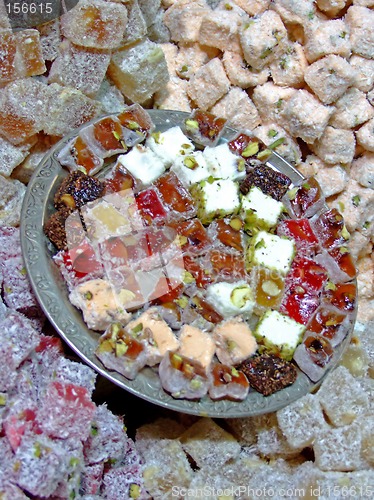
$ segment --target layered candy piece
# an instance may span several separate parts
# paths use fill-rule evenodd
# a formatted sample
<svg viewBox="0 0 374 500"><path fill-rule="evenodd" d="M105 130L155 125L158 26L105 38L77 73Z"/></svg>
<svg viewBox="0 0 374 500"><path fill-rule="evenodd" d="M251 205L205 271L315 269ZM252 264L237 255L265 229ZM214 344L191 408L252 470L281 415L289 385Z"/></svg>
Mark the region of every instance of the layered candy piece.
<svg viewBox="0 0 374 500"><path fill-rule="evenodd" d="M223 134L225 125L227 121L226 119L216 116L211 113L198 109L192 111L189 117L184 120L184 131L189 138L196 144L203 146L215 146Z"/></svg>

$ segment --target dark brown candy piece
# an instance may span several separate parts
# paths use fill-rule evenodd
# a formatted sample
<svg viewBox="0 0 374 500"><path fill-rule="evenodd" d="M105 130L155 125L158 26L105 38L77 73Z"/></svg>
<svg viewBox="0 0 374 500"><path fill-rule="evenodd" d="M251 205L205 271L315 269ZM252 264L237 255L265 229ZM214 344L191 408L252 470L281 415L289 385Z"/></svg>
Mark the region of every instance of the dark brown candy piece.
<svg viewBox="0 0 374 500"><path fill-rule="evenodd" d="M265 353L264 354L255 356L243 362L239 368L247 376L250 386L265 396L268 396L294 383L297 376L297 372L295 367L292 363L273 355Z"/></svg>
<svg viewBox="0 0 374 500"><path fill-rule="evenodd" d="M58 250L62 250L67 248L67 240L65 228L65 224L68 217L74 210L66 206L62 206L58 211L52 214L45 224L44 228L44 232L51 242L55 245Z"/></svg>
<svg viewBox="0 0 374 500"><path fill-rule="evenodd" d="M101 197L104 193L104 185L97 179L85 174L81 170L76 170L67 176L62 182L54 197L54 204L57 209L65 206L71 209L78 209L88 202L93 201Z"/></svg>
<svg viewBox="0 0 374 500"><path fill-rule="evenodd" d="M286 175L276 171L265 165L254 166L240 185L240 190L243 194L247 194L253 185L257 187L270 196L279 201L287 191L291 183L291 181Z"/></svg>

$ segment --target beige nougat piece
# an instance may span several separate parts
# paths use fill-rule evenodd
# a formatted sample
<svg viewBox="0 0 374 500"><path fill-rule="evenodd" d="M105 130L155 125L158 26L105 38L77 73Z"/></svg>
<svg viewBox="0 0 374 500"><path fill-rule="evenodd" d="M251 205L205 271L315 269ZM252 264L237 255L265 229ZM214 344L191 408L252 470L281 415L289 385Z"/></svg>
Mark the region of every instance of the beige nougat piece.
<svg viewBox="0 0 374 500"><path fill-rule="evenodd" d="M163 87L169 81L169 75L164 53L159 45L147 39L145 39L137 44L130 47L114 53L108 69L108 73L110 77L116 85L127 98L134 102L143 103L152 96L155 92Z"/></svg>
<svg viewBox="0 0 374 500"><path fill-rule="evenodd" d="M350 65L353 67L356 73L356 78L354 86L363 92L368 92L373 89L374 81L374 59L368 59L364 57L354 54L349 60Z"/></svg>
<svg viewBox="0 0 374 500"><path fill-rule="evenodd" d="M240 450L240 445L233 436L218 425L210 418L201 418L181 435L179 439L185 452L189 454L196 463L198 467L219 467L229 461L239 456Z"/></svg>
<svg viewBox="0 0 374 500"><path fill-rule="evenodd" d="M303 89L297 90L294 93L286 103L280 113L283 126L293 137L299 137L307 143L311 144L323 134L334 108L323 105L315 96L308 91Z"/></svg>
<svg viewBox="0 0 374 500"><path fill-rule="evenodd" d="M336 108L330 120L329 124L336 128L351 129L363 124L374 116L374 108L367 99L365 94L356 88L352 87L347 90L345 94L334 103L335 108Z"/></svg>
<svg viewBox="0 0 374 500"><path fill-rule="evenodd" d="M262 85L258 85L254 88L252 97L253 101L256 106L261 118L265 123L270 122L274 122L284 127L284 121L282 115L282 111L286 108L288 103L292 97L297 92L294 88L278 86L270 81ZM288 120L289 116L285 118Z"/></svg>
<svg viewBox="0 0 374 500"><path fill-rule="evenodd" d="M350 86L354 84L355 80L355 72L346 59L342 57L332 54L324 57L311 64L306 70L304 76L305 81L321 101L325 104L331 104L343 95Z"/></svg>
<svg viewBox="0 0 374 500"><path fill-rule="evenodd" d="M225 51L223 55L222 60L226 73L231 83L236 86L240 87L244 89L264 84L268 79L270 72L268 67L266 67L261 70L256 70L248 65L244 59L242 54L230 51Z"/></svg>
<svg viewBox="0 0 374 500"><path fill-rule="evenodd" d="M0 226L19 226L23 199L27 188L20 182L18 180L8 179L0 175Z"/></svg>
<svg viewBox="0 0 374 500"><path fill-rule="evenodd" d="M349 425L360 415L366 412L368 407L368 396L362 388L359 383L349 372L345 367L339 366L332 372L326 378L318 392L317 397L323 409L333 425L341 427Z"/></svg>
<svg viewBox="0 0 374 500"><path fill-rule="evenodd" d="M350 38L353 53L360 55L369 59L374 59L374 11L362 6L354 5L349 8L345 17L345 20L350 29Z"/></svg>
<svg viewBox="0 0 374 500"><path fill-rule="evenodd" d="M166 10L164 17L164 22L170 32L171 39L175 42L181 42L186 43L197 42L199 38L199 32L203 18L210 10L205 0L197 0L192 2L189 0L178 0Z"/></svg>
<svg viewBox="0 0 374 500"><path fill-rule="evenodd" d="M352 162L350 173L351 177L364 187L368 187L374 189L374 152L365 152L360 156Z"/></svg>
<svg viewBox="0 0 374 500"><path fill-rule="evenodd" d="M272 78L275 84L297 88L303 86L304 82L304 73L308 65L303 48L299 43L289 43L281 57L270 64L270 67Z"/></svg>
<svg viewBox="0 0 374 500"><path fill-rule="evenodd" d="M374 118L367 122L356 132L356 136L357 142L367 150L373 152L374 152Z"/></svg>
<svg viewBox="0 0 374 500"><path fill-rule="evenodd" d="M189 81L187 89L187 92L189 96L196 104L201 109L206 110L213 106L217 101L227 93L230 87L230 83L224 70L222 62L219 58L214 58L201 67Z"/></svg>
<svg viewBox="0 0 374 500"><path fill-rule="evenodd" d="M226 95L211 108L212 113L218 116L226 118L230 123L231 126L237 129L245 129L252 130L258 126L261 122L259 114L253 102L245 91L236 87L232 87Z"/></svg>
<svg viewBox="0 0 374 500"><path fill-rule="evenodd" d="M305 50L305 54L309 62L313 62L328 54L335 54L347 58L351 55L351 45L349 35L349 29L343 19L332 19L334 20L323 21L313 24L308 25L306 31L306 37L304 49Z"/></svg>
<svg viewBox="0 0 374 500"><path fill-rule="evenodd" d="M241 51L241 47L239 39L239 26L241 25L242 19L240 15L233 10L213 10L205 15L203 18L199 33L199 43L203 45L214 47L221 50L228 50L240 53Z"/></svg>
<svg viewBox="0 0 374 500"><path fill-rule="evenodd" d="M275 12L269 10L243 24L240 30L240 41L243 51L245 59L249 65L256 69L261 69L281 56L285 50L285 43L287 39L287 31L279 15Z"/></svg>
<svg viewBox="0 0 374 500"><path fill-rule="evenodd" d="M340 163L345 164L349 164L354 159L356 141L355 140L355 136L353 131L340 128L335 128L329 125L328 125L321 136L310 146L310 149L325 162L332 165Z"/></svg>

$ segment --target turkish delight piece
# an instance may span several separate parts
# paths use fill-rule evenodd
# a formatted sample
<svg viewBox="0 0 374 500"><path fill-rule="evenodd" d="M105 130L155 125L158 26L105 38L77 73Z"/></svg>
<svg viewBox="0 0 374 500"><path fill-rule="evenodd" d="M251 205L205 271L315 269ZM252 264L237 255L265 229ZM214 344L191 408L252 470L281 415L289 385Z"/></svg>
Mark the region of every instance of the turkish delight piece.
<svg viewBox="0 0 374 500"><path fill-rule="evenodd" d="M59 84L53 83L48 86L47 106L48 120L45 120L43 128L44 132L53 136L62 136L68 133L73 129L78 127L97 116L101 113L101 103L88 97L78 90L61 86Z"/></svg>
<svg viewBox="0 0 374 500"><path fill-rule="evenodd" d="M186 219L193 217L195 214L193 199L188 191L173 172L167 172L155 181L154 185L159 191L162 201L171 213L170 215L174 220L180 216Z"/></svg>
<svg viewBox="0 0 374 500"><path fill-rule="evenodd" d="M164 498L171 494L173 486L177 484L183 487L188 487L193 476L193 471L186 455L179 441L175 439L154 439L152 443L143 451L144 467L143 475L145 488L153 498Z"/></svg>
<svg viewBox="0 0 374 500"><path fill-rule="evenodd" d="M161 417L151 423L142 425L136 429L136 436L135 438L136 448L141 455L145 455L145 450L150 447L151 448L154 443L163 439L177 439L187 427L174 419Z"/></svg>
<svg viewBox="0 0 374 500"><path fill-rule="evenodd" d="M215 363L212 369L212 383L209 389L209 395L213 400L226 399L241 401L247 397L249 390L249 384L247 379L243 372L236 370L234 367L218 363Z"/></svg>
<svg viewBox="0 0 374 500"><path fill-rule="evenodd" d="M1 107L0 114L0 132L7 140L16 145L20 144L41 130L45 124L45 120L47 116L47 91L48 87L44 84L30 77L10 82L3 90L0 96L0 103Z"/></svg>
<svg viewBox="0 0 374 500"><path fill-rule="evenodd" d="M51 67L48 78L48 83L56 83L64 86L68 86L79 90L90 97L95 97L99 90L106 73L110 60L110 53L90 48L80 47L65 40L59 47L59 52Z"/></svg>
<svg viewBox="0 0 374 500"><path fill-rule="evenodd" d="M17 368L29 355L39 343L39 333L34 329L30 320L23 315L15 311L10 311L0 323L0 327L2 334L2 350L11 352L11 358Z"/></svg>
<svg viewBox="0 0 374 500"><path fill-rule="evenodd" d="M210 418L201 418L181 435L179 439L185 452L190 455L199 468L204 468L212 467L215 468L220 467L230 460L237 458L240 452L240 445L233 436L218 425Z"/></svg>
<svg viewBox="0 0 374 500"><path fill-rule="evenodd" d="M125 6L121 4L113 2L105 2L101 0L81 0L78 4L61 17L61 29L63 34L66 38L80 46L101 49L112 49L120 47L127 23L127 10Z"/></svg>
<svg viewBox="0 0 374 500"><path fill-rule="evenodd" d="M343 312L350 313L354 311L356 306L357 298L357 289L355 283L349 283L335 284L331 282L328 282L325 287L322 294L322 299L323 303L329 304L333 306Z"/></svg>
<svg viewBox="0 0 374 500"><path fill-rule="evenodd" d="M113 81L123 94L129 99L134 102L143 103L153 95L159 89L168 82L169 78L165 57L161 48L156 44L146 38L135 45L124 49L113 54L108 70L108 74Z"/></svg>
<svg viewBox="0 0 374 500"><path fill-rule="evenodd" d="M151 134L146 143L147 146L158 156L162 159L166 168L170 167L174 162L176 156L184 156L194 152L194 145L190 140L183 132L179 126L175 126L163 132L157 131Z"/></svg>
<svg viewBox="0 0 374 500"><path fill-rule="evenodd" d="M13 175L15 174L14 169L23 162L23 161L29 154L30 149L36 141L36 137L32 136L29 140L23 143L18 145L14 145L10 142L4 138L0 137L0 172L3 176L8 177L13 173ZM20 180L17 176L18 180Z"/></svg>
<svg viewBox="0 0 374 500"><path fill-rule="evenodd" d="M210 381L202 365L199 363L182 355L177 352L167 352L164 356L159 366L159 375L162 387L175 398L192 399L198 399L207 394Z"/></svg>
<svg viewBox="0 0 374 500"><path fill-rule="evenodd" d="M15 481L19 487L23 488L27 492L33 495L47 497L54 492L58 483L64 479L65 473L65 461L64 457L65 453L62 445L44 435L31 434L24 437L21 444L16 451L14 459L19 466L15 469Z"/></svg>
<svg viewBox="0 0 374 500"><path fill-rule="evenodd" d="M21 248L20 235L20 231L19 227L13 227L2 225L4 226L0 226L0 257L1 261L5 260L12 257L20 257L22 253Z"/></svg>
<svg viewBox="0 0 374 500"><path fill-rule="evenodd" d="M225 124L228 121L224 118L218 117L209 112L198 109L192 111L189 117L184 120L183 130L186 134L193 142L202 146L215 146L218 142L223 133Z"/></svg>
<svg viewBox="0 0 374 500"><path fill-rule="evenodd" d="M5 226L20 226L21 211L24 195L26 191L25 185L14 179L10 179L0 176L0 222Z"/></svg>
<svg viewBox="0 0 374 500"><path fill-rule="evenodd" d="M324 248L331 249L345 245L349 239L349 235L345 227L343 217L335 207L317 215L311 219L310 223L314 233L318 237L319 241Z"/></svg>
<svg viewBox="0 0 374 500"><path fill-rule="evenodd" d="M302 371L314 382L319 381L326 371L330 366L330 364L334 358L334 351L332 346L328 339L321 336L320 335L307 332L303 341L296 349L294 353L294 360Z"/></svg>
<svg viewBox="0 0 374 500"><path fill-rule="evenodd" d="M265 353L259 356L255 356L244 362L240 367L248 379L250 386L265 396L268 396L294 383L297 376L297 372L295 366L291 363L279 357Z"/></svg>
<svg viewBox="0 0 374 500"><path fill-rule="evenodd" d="M121 418L112 414L105 405L101 405L96 408L92 421L90 433L88 438L84 444L84 450L85 462L89 465L103 463L109 460L113 460L117 461L122 458L126 449L126 444L127 438Z"/></svg>
<svg viewBox="0 0 374 500"><path fill-rule="evenodd" d="M135 378L137 374L145 365L147 361L147 353L145 344L139 341L115 323L111 325L99 339L99 345L95 353L106 368L116 371L131 380Z"/></svg>
<svg viewBox="0 0 374 500"><path fill-rule="evenodd" d="M35 28L39 31L40 35L40 41L43 57L45 61L53 61L57 57L59 46L62 40L60 28L60 24L59 19L56 19L40 25Z"/></svg>
<svg viewBox="0 0 374 500"><path fill-rule="evenodd" d="M93 496L100 493L100 488L102 483L102 479L104 471L104 463L100 462L92 465L86 465L83 470L81 476L81 490L84 495L83 498L96 498Z"/></svg>
<svg viewBox="0 0 374 500"><path fill-rule="evenodd" d="M289 271L293 260L295 256L296 248L295 244L293 240L277 236L262 230L255 234L252 238L248 247L247 254L247 263L251 266L261 266L273 271L275 271L282 275L286 275Z"/></svg>
<svg viewBox="0 0 374 500"><path fill-rule="evenodd" d="M106 158L120 153L124 153L131 144L129 144L129 137L126 137L127 130L123 129L118 119L114 117L106 117L97 121L93 124L85 127L80 131L80 136L100 158ZM140 137L134 132L136 136L136 141Z"/></svg>
<svg viewBox="0 0 374 500"><path fill-rule="evenodd" d="M359 416L365 413L368 407L368 396L360 384L349 372L345 367L340 366L331 372L322 385L318 393L318 398L325 412L333 424L338 427L350 424Z"/></svg>
<svg viewBox="0 0 374 500"><path fill-rule="evenodd" d="M96 373L89 367L81 363L69 360L69 359L61 356L57 361L53 369L53 379L66 383L69 383L86 388L88 392L91 396L95 387Z"/></svg>
<svg viewBox="0 0 374 500"><path fill-rule="evenodd" d="M24 314L28 317L37 317L43 314L42 313L35 296L31 288L24 262L22 257L14 257L5 261L2 266L3 280L3 295L5 304L9 307L19 312Z"/></svg>
<svg viewBox="0 0 374 500"><path fill-rule="evenodd" d="M128 0L126 4L128 20L122 41L121 46L129 45L142 39L147 35L147 25L144 18L143 14L140 8L138 0Z"/></svg>
<svg viewBox="0 0 374 500"><path fill-rule="evenodd" d="M322 470L329 471L329 470L338 471L351 471L359 468L361 463L360 456L361 443L362 439L361 430L357 425L352 425L339 428L331 428L319 433L315 440L313 447L317 466Z"/></svg>
<svg viewBox="0 0 374 500"><path fill-rule="evenodd" d="M136 498L140 500L148 500L151 496L146 492L142 475L143 473L143 468L139 465L134 465L132 466L120 466L116 468L112 468L108 472L104 473L103 480L102 494L109 500L114 500L118 498Z"/></svg>
<svg viewBox="0 0 374 500"><path fill-rule="evenodd" d="M10 349L6 349L0 348L0 391L9 391L16 385L17 379L17 364L13 358L12 353Z"/></svg>
<svg viewBox="0 0 374 500"><path fill-rule="evenodd" d="M263 193L261 189L255 186L251 186L247 194L242 196L242 202L240 214L244 220L245 228L248 232L251 232L262 229L269 230L276 226L277 222L285 208L282 202L276 200L267 194Z"/></svg>
<svg viewBox="0 0 374 500"><path fill-rule="evenodd" d="M40 427L48 436L62 439L71 438L79 439L83 441L89 436L92 421L96 407L91 401L89 393L86 388L70 383L57 380L49 383L45 396L37 412L37 420Z"/></svg>
<svg viewBox="0 0 374 500"><path fill-rule="evenodd" d="M118 119L123 127L125 127L129 132L132 131L134 135L138 135L140 143L153 132L155 126L149 114L143 107L136 103L128 106L118 115ZM129 147L137 143L133 138L130 143L125 142Z"/></svg>
<svg viewBox="0 0 374 500"><path fill-rule="evenodd" d="M167 215L167 213L158 193L154 188L150 188L142 191L136 194L136 202L141 216L145 223L149 225L160 223L164 223Z"/></svg>
<svg viewBox="0 0 374 500"><path fill-rule="evenodd" d="M203 224L211 222L215 218L223 218L231 214L235 214L239 211L240 207L238 184L230 179L216 180L207 179L200 182L192 187L191 193L197 205L197 215Z"/></svg>
<svg viewBox="0 0 374 500"><path fill-rule="evenodd" d="M308 394L298 400L277 412L277 418L280 429L285 436L291 447L298 448L304 448L313 444L314 440L318 437L320 432L328 427L323 415L322 409L317 398L313 394Z"/></svg>

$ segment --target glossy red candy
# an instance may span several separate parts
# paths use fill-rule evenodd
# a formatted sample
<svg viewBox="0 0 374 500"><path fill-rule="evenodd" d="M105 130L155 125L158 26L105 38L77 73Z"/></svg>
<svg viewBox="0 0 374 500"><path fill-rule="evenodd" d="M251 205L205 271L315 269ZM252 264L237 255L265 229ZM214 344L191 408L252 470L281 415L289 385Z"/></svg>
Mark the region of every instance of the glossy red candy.
<svg viewBox="0 0 374 500"><path fill-rule="evenodd" d="M293 289L297 286L302 287L307 291L313 293L318 293L326 281L328 276L326 270L321 266L312 260L302 257L296 257L293 262L289 273L286 279L286 285Z"/></svg>
<svg viewBox="0 0 374 500"><path fill-rule="evenodd" d="M338 265L341 270L346 273L349 278L354 278L357 274L353 259L350 253L346 247L342 246L343 247L336 248L329 251L329 253L334 259Z"/></svg>
<svg viewBox="0 0 374 500"><path fill-rule="evenodd" d="M78 279L92 273L97 273L102 270L102 266L101 262L97 259L95 251L90 243L85 239L81 244L63 253L63 261L66 266L71 268L75 275Z"/></svg>
<svg viewBox="0 0 374 500"><path fill-rule="evenodd" d="M145 190L138 193L135 197L138 209L143 219L147 225L160 222L165 219L167 213L155 189L151 188Z"/></svg>
<svg viewBox="0 0 374 500"><path fill-rule="evenodd" d="M118 167L113 170L112 176L105 180L105 188L106 194L116 192L122 191L133 188L135 184L134 178L127 172L122 172Z"/></svg>
<svg viewBox="0 0 374 500"><path fill-rule="evenodd" d="M323 306L320 306L313 316L308 326L308 330L312 332L317 333L331 340L335 338L341 325L346 317L346 315L332 310Z"/></svg>
<svg viewBox="0 0 374 500"><path fill-rule="evenodd" d="M301 286L297 286L289 290L282 302L280 310L299 323L306 325L317 308L319 304L319 299L316 294L308 292Z"/></svg>
<svg viewBox="0 0 374 500"><path fill-rule="evenodd" d="M318 248L318 241L312 229L308 219L288 219L280 222L277 229L277 234L280 236L285 236L288 238L292 238L295 242L298 254L313 255Z"/></svg>

